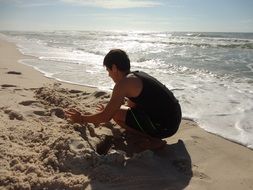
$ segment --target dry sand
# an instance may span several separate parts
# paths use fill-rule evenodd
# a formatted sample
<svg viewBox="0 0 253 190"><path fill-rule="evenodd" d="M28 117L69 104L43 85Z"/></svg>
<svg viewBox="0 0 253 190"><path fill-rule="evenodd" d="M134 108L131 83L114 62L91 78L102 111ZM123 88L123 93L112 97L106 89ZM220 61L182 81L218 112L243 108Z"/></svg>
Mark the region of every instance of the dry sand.
<svg viewBox="0 0 253 190"><path fill-rule="evenodd" d="M63 108L75 107L84 111L94 113L98 103L105 103L110 99L110 94L94 88L68 84L49 79L30 67L17 63L19 59L26 58L18 52L14 44L0 40L0 189L114 189L146 189L166 190L195 189L199 190L208 189L216 189L244 190L253 189L253 151L247 148L206 132L198 127L194 122L185 120L183 121L177 134L170 138L166 139L168 144L162 149L155 151L137 149L136 143L138 139L134 136L125 132L112 122L98 125L90 124L81 125L77 124L70 124L64 119Z"/></svg>

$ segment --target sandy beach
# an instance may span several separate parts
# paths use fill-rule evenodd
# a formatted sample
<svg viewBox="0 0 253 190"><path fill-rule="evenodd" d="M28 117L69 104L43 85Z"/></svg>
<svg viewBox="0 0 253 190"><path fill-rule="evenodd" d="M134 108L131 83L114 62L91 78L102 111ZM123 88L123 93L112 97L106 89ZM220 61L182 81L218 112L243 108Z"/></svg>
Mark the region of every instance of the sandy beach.
<svg viewBox="0 0 253 190"><path fill-rule="evenodd" d="M163 149L154 151L148 150L141 150L136 146L138 140L134 135L127 133L114 123L110 122L98 125L92 124L70 124L64 118L63 109L74 107L84 112L95 113L97 103L106 104L110 98L110 94L99 89L65 83L44 77L41 73L28 66L17 63L21 59L30 59L18 51L15 45L0 39L0 179L0 189L102 189L142 189L171 190L192 189L196 190L211 189L249 190L253 188L253 151L245 147L204 131L193 122L188 120L183 120L177 134L170 138L166 138L167 144Z"/></svg>

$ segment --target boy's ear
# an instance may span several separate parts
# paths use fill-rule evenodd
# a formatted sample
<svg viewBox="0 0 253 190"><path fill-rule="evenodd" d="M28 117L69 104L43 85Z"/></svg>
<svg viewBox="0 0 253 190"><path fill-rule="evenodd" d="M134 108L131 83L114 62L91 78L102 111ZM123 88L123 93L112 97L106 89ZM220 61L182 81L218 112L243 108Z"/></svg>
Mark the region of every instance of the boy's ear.
<svg viewBox="0 0 253 190"><path fill-rule="evenodd" d="M115 72L118 70L115 64L113 64L112 67L112 71Z"/></svg>

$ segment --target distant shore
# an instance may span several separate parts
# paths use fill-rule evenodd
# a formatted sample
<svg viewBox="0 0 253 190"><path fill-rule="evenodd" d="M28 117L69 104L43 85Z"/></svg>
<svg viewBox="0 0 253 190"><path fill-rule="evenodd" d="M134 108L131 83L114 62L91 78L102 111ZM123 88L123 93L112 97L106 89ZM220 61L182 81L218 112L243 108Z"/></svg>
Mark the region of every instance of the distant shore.
<svg viewBox="0 0 253 190"><path fill-rule="evenodd" d="M97 103L107 103L110 97L109 93L93 88L61 82L45 77L39 72L30 67L18 63L19 59L30 58L21 54L13 44L0 39L0 163L0 189L115 189L189 189L200 190L205 189L236 190L240 189L249 190L253 188L252 176L253 172L253 151L245 147L211 134L198 127L193 121L183 120L178 133L172 137L166 139L167 147L154 151L137 149L135 136L127 135L113 122L98 125L86 124L82 126L77 124L71 125L64 119L63 109L70 107L76 107L82 111L95 112Z"/></svg>

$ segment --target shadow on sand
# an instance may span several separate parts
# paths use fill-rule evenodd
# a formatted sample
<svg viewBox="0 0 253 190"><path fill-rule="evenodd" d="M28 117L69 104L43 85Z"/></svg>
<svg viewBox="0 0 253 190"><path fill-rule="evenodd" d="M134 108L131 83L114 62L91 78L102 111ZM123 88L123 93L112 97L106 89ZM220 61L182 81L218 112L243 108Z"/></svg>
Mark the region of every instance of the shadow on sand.
<svg viewBox="0 0 253 190"><path fill-rule="evenodd" d="M116 150L124 151L129 158L126 162L124 168L118 170L120 176L118 177L126 180L120 180L115 183L109 183L103 184L104 189L135 189L139 189L174 190L181 190L186 188L190 181L193 175L192 169L191 158L185 146L184 142L180 140L176 143L167 145L161 149L153 151L147 150L140 150L136 144L136 136L126 134L121 136L121 138L114 139L109 137L102 146L98 148L98 152L106 154L109 149L109 144ZM94 186L92 185L95 189L99 189L98 184L94 182Z"/></svg>

